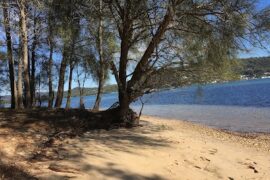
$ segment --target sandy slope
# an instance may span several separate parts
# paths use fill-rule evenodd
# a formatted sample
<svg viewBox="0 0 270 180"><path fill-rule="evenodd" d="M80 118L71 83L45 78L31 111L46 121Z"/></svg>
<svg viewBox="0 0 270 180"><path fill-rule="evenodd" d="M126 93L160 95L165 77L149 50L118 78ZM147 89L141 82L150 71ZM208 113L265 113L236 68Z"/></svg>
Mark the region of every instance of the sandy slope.
<svg viewBox="0 0 270 180"><path fill-rule="evenodd" d="M255 135L246 136L228 133L187 122L161 119L153 117L144 116L142 123L144 126L132 129L117 129L109 131L93 131L85 133L83 136L72 138L61 138L50 142L50 144L39 149L33 144L38 140L34 138L22 138L9 135L7 129L0 128L0 134L6 133L6 136L0 135L0 148L3 155L2 161L18 161L15 163L36 177L46 179L66 179L70 178L79 179L270 179L270 137L267 135ZM18 140L25 145L23 149L18 147ZM36 156L33 159L33 152Z"/></svg>

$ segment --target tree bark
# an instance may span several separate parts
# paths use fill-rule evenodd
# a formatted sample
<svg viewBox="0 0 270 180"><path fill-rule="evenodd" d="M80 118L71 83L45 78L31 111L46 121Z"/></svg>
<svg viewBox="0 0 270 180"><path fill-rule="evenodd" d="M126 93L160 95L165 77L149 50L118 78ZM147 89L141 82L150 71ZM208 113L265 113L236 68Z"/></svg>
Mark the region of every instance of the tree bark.
<svg viewBox="0 0 270 180"><path fill-rule="evenodd" d="M51 14L49 14L48 18L48 26L49 32L48 37L49 51L49 56L48 73L48 81L49 95L48 104L48 108L52 108L53 106L54 97L52 77L53 60L54 45L53 38L53 32L52 21L51 23L52 18Z"/></svg>
<svg viewBox="0 0 270 180"><path fill-rule="evenodd" d="M39 107L43 106L42 105L41 94L41 76L39 73L38 80L38 85L39 91L38 95Z"/></svg>
<svg viewBox="0 0 270 180"><path fill-rule="evenodd" d="M80 102L79 108L81 109L85 109L84 100L84 96L83 98L84 93L84 89L83 91L84 86L84 82L83 85L83 87L81 85L80 80L77 72L78 79L77 77L77 80L79 88Z"/></svg>
<svg viewBox="0 0 270 180"><path fill-rule="evenodd" d="M94 110L99 110L101 99L101 98L103 91L104 83L105 79L104 68L103 48L103 27L102 10L102 0L100 0L99 3L99 14L100 12L99 18L100 16L99 23L98 38L99 38L98 42L99 58L99 64L98 79L99 77L98 86L98 90L95 102L93 109Z"/></svg>
<svg viewBox="0 0 270 180"><path fill-rule="evenodd" d="M15 78L14 65L13 52L11 36L10 20L9 13L8 9L9 9L8 3L5 1L4 0L3 7L4 22L6 37L7 47L7 51L9 63L9 75L11 94L11 107L12 109L16 109L18 107L17 96L17 90Z"/></svg>
<svg viewBox="0 0 270 180"><path fill-rule="evenodd" d="M94 110L99 110L101 99L101 97L103 93L104 83L104 79L103 77L99 77L98 89L95 102L93 109Z"/></svg>
<svg viewBox="0 0 270 180"><path fill-rule="evenodd" d="M18 89L17 93L18 103L18 108L20 109L24 108L23 103L23 93L22 78L22 73L23 69L22 60L20 57L18 67Z"/></svg>
<svg viewBox="0 0 270 180"><path fill-rule="evenodd" d="M70 104L71 100L72 88L71 90L72 86L73 75L73 71L74 67L72 63L70 63L69 79L68 90L67 98L66 107L68 110L70 108Z"/></svg>
<svg viewBox="0 0 270 180"><path fill-rule="evenodd" d="M73 71L75 64L74 54L75 52L75 47L76 39L78 34L76 33L79 31L73 31L72 38L71 51L69 57L69 65L70 69L69 74L68 95L67 97L66 108L70 108L70 106L72 90L71 87L72 89Z"/></svg>
<svg viewBox="0 0 270 180"><path fill-rule="evenodd" d="M33 32L34 34L32 47L31 52L32 50L31 55L31 102L34 107L35 105L35 100L36 102L35 98L36 90L35 75L36 69L35 65L36 59L36 54L37 38L37 19L38 18L34 17L34 32Z"/></svg>
<svg viewBox="0 0 270 180"><path fill-rule="evenodd" d="M52 77L52 73L53 57L53 45L51 43L52 43L51 41L50 45L49 63L48 70L48 79L49 93L48 108L52 108L53 106L54 95L53 88Z"/></svg>
<svg viewBox="0 0 270 180"><path fill-rule="evenodd" d="M129 99L127 91L127 84L126 80L127 76L126 72L127 70L128 54L129 50L129 41L132 35L127 33L130 33L128 29L127 32L122 35L121 48L120 58L119 69L119 80L121 85L118 89L119 95L119 106L120 110L119 112L120 118L124 120L129 108ZM124 28L125 30L125 25ZM126 28L129 29L128 27Z"/></svg>
<svg viewBox="0 0 270 180"><path fill-rule="evenodd" d="M68 60L67 53L68 55L67 50L67 48L66 43L64 46L62 62L61 63L59 75L58 88L56 99L55 106L55 108L60 108L62 103L63 98L64 86L65 78L65 74L67 63L67 58Z"/></svg>
<svg viewBox="0 0 270 180"><path fill-rule="evenodd" d="M21 33L22 49L23 67L24 82L25 94L25 104L26 108L31 108L31 99L30 84L30 80L28 70L29 72L28 65L28 43L27 30L26 23L27 25L26 19L26 15L25 0L19 0L20 18L21 24L20 22L21 28Z"/></svg>
<svg viewBox="0 0 270 180"><path fill-rule="evenodd" d="M85 109L84 98L81 94L80 97L80 109Z"/></svg>

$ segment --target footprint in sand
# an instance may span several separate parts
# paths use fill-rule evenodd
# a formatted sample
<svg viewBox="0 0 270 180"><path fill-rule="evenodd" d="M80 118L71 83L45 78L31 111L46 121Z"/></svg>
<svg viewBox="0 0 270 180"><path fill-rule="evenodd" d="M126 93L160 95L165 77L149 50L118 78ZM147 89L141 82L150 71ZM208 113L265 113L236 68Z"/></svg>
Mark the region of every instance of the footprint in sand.
<svg viewBox="0 0 270 180"><path fill-rule="evenodd" d="M255 166L256 165L258 164L254 161L252 162L240 162L242 161L238 162L240 164L245 166L249 169L253 170L254 173L258 173L258 171ZM248 159L247 159L245 160L252 161Z"/></svg>
<svg viewBox="0 0 270 180"><path fill-rule="evenodd" d="M254 166L250 165L249 164L248 168L253 170L255 172L253 173L258 173L258 171Z"/></svg>
<svg viewBox="0 0 270 180"><path fill-rule="evenodd" d="M185 159L184 162L185 162L191 166L194 166L192 167L199 169L203 169L201 167L190 161Z"/></svg>
<svg viewBox="0 0 270 180"><path fill-rule="evenodd" d="M211 155L215 155L218 151L217 149L213 148L214 149L210 149L209 152Z"/></svg>
<svg viewBox="0 0 270 180"><path fill-rule="evenodd" d="M209 161L211 160L205 157L200 156L200 159L203 161L211 162Z"/></svg>

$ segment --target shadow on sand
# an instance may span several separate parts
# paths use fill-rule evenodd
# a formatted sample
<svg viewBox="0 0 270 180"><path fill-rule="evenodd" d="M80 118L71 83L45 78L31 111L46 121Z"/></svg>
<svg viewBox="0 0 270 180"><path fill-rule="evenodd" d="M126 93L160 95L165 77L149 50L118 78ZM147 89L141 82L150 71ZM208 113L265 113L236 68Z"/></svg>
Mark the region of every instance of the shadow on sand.
<svg viewBox="0 0 270 180"><path fill-rule="evenodd" d="M12 158L20 161L30 163L34 167L39 163L45 163L49 165L48 169L53 173L45 178L52 179L67 179L76 177L81 173L94 172L99 174L103 177L109 177L119 179L127 179L131 180L140 179L144 180L153 179L165 179L157 175L145 176L121 169L116 167L113 162L108 163L98 166L91 164L91 161L85 161L86 157L106 159L103 155L102 151L104 148L108 150L127 153L136 154L134 150L138 148L143 149L169 146L169 142L165 139L153 138L150 134L165 130L161 127L155 126L149 123L141 122L142 126L130 129L122 128L107 130L100 129L100 127L94 128L89 125L93 124L86 121L96 121L107 117L105 116L101 117L100 113L95 113L87 111L77 110L47 110L41 109L37 110L24 110L20 111L4 110L0 110L0 139L7 139L11 137L20 138L15 146L16 152ZM72 165L63 165L62 162L67 162ZM5 129L5 133L2 133L1 129ZM100 147L94 147L97 143Z"/></svg>

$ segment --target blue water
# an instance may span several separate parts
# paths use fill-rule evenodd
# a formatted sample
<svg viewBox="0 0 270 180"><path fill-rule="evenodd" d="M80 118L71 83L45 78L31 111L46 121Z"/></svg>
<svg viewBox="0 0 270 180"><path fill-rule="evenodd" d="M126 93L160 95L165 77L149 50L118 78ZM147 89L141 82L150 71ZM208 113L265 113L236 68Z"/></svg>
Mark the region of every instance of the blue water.
<svg viewBox="0 0 270 180"><path fill-rule="evenodd" d="M231 82L218 84L202 85L195 85L188 87L166 90L161 91L150 94L144 96L143 99L146 105L170 105L174 104L179 105L222 105L226 106L263 107L270 107L270 79L260 79L258 80L250 80ZM110 107L114 102L118 101L117 97L117 93L111 93L109 94L104 94L102 98L102 102L101 106L104 108ZM85 101L86 107L91 108L93 105L96 96L86 96ZM73 97L71 105L73 107L78 107L79 103L79 97ZM134 105L139 105L141 102L135 102ZM63 104L65 104L65 98Z"/></svg>
<svg viewBox="0 0 270 180"><path fill-rule="evenodd" d="M147 102L147 104L157 104L162 105L177 104L194 105L192 104L201 105L216 105L235 106L239 106L266 107L270 107L270 79L263 79L261 80L253 80L233 82L220 84L214 84L201 86L199 85L190 87L174 89L172 90L159 92L145 97L150 98Z"/></svg>
<svg viewBox="0 0 270 180"><path fill-rule="evenodd" d="M235 131L250 132L270 132L270 79L260 79L258 80L247 80L217 84L201 85L195 85L188 87L166 90L161 91L146 95L142 98L145 103L143 114L157 116L174 119L178 119L190 121L203 124L214 127L224 129ZM117 101L117 93L103 94L101 106L105 109L111 106L113 103ZM87 96L85 99L85 104L87 108L92 108L96 96ZM71 106L76 108L79 104L79 98L77 97L72 98ZM140 102L136 102L132 104L132 108L137 111L140 109ZM65 102L64 100L63 105L64 107Z"/></svg>

